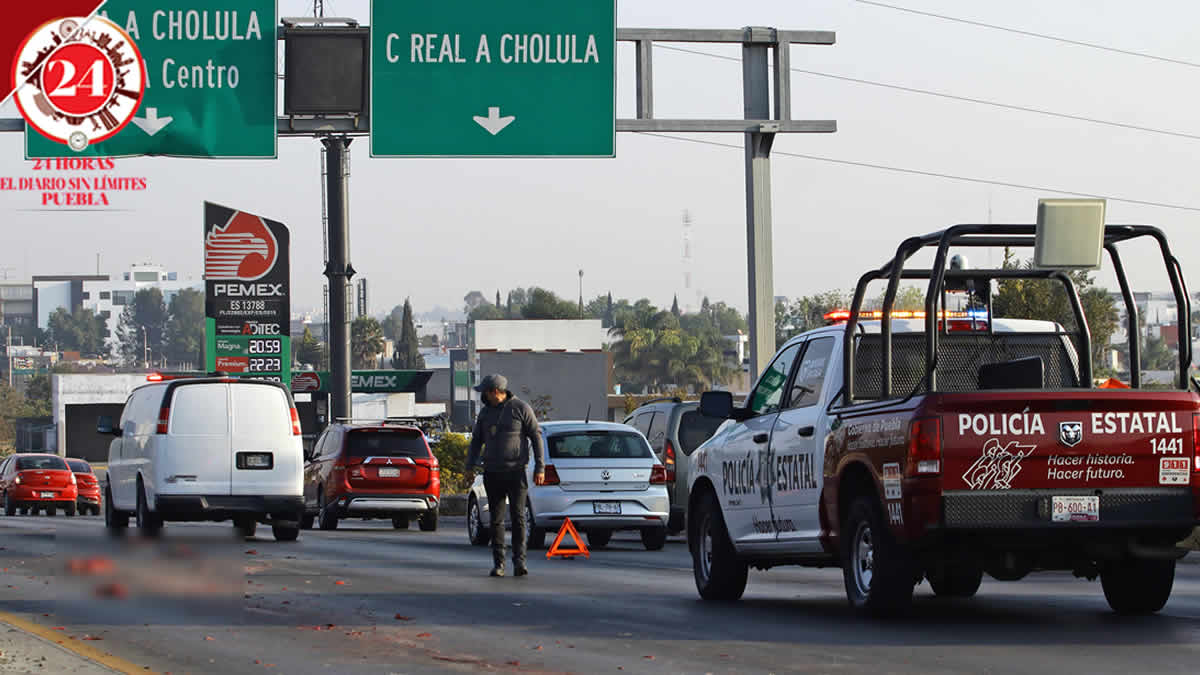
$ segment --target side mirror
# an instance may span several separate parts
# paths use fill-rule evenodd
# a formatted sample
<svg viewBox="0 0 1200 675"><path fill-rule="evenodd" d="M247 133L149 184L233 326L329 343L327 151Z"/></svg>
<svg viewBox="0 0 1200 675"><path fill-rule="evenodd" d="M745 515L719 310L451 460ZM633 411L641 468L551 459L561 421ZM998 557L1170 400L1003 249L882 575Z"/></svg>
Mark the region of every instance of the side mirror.
<svg viewBox="0 0 1200 675"><path fill-rule="evenodd" d="M703 416L721 419L729 419L734 417L733 397L731 392L725 391L708 391L701 394L699 410Z"/></svg>
<svg viewBox="0 0 1200 675"><path fill-rule="evenodd" d="M99 416L97 423L97 433L104 435L122 436L122 430L118 427L113 427L113 421L111 416Z"/></svg>

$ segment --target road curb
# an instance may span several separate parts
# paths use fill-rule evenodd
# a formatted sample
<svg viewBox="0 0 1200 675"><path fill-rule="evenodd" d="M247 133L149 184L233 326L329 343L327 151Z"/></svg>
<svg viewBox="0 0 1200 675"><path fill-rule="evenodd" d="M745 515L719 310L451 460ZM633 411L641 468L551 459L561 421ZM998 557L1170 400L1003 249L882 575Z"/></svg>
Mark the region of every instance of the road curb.
<svg viewBox="0 0 1200 675"><path fill-rule="evenodd" d="M31 662L39 663L38 669L45 672L64 673L147 673L146 669L83 643L64 640L64 632L52 630L6 612L0 612L0 629L9 628L3 636L21 643L17 650L25 654L14 654L5 649L4 657L21 655Z"/></svg>

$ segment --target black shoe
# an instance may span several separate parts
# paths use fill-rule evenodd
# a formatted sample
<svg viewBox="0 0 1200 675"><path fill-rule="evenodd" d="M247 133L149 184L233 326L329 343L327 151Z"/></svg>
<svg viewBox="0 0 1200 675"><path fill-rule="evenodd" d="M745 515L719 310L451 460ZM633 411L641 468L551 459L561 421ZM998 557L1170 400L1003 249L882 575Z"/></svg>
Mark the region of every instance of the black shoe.
<svg viewBox="0 0 1200 675"><path fill-rule="evenodd" d="M526 567L522 565L523 566L515 566L514 571L514 576L519 577L528 575L528 571Z"/></svg>
<svg viewBox="0 0 1200 675"><path fill-rule="evenodd" d="M501 577L505 576L505 571L503 567L495 567L491 570L490 575L492 577Z"/></svg>

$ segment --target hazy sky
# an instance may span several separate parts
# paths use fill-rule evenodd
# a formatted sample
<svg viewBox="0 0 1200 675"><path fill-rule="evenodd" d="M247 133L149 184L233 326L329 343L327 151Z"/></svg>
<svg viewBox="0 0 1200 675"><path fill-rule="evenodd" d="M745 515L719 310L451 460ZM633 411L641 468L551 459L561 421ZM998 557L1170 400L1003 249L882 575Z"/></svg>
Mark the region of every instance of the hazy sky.
<svg viewBox="0 0 1200 675"><path fill-rule="evenodd" d="M683 285L681 213L692 213L693 291L746 307L745 211L742 137L735 134L690 137L738 146L731 148L621 133L614 160L370 159L365 137L352 145L351 210L352 263L372 283L372 310L381 313L410 295L417 309L460 305L465 292L479 288L488 298L517 286L541 285L574 299L581 267L587 297L606 292L667 305ZM837 134L780 135L772 164L776 294L793 296L852 286L861 272L884 261L902 237L965 222L997 222L1033 222L1037 197L1063 194L958 181L784 156L794 153L1108 196L1109 222L1155 223L1166 230L1194 288L1200 283L1200 212L1126 203L1116 197L1200 208L1192 162L1200 140L1083 122L794 73L793 117L838 120ZM793 67L1186 134L1199 134L1200 66L1151 59L927 17L848 0L626 0L618 5L618 27L732 28L753 25L837 31L836 46L793 46ZM93 272L98 251L104 272L118 274L132 262L153 261L198 279L201 272L201 202L210 200L282 220L292 228L293 307L319 307L323 282L318 141L281 137L278 160L239 161L150 158L118 161L119 175L148 176L149 191L120 199L130 211L63 213L25 211L37 205L30 194L0 192L5 228L0 264L12 276ZM1200 23L1200 7L1192 2L887 0L905 7L1199 64L1194 27ZM656 48L656 116L740 118L742 107L739 63ZM634 117L632 45L618 47L618 117ZM0 176L31 176L19 134L0 134ZM1135 254L1130 263L1135 288L1166 290L1161 263ZM326 0L326 14L369 20L367 0ZM279 0L281 15L311 14L311 1ZM729 57L741 54L737 46L683 45Z"/></svg>

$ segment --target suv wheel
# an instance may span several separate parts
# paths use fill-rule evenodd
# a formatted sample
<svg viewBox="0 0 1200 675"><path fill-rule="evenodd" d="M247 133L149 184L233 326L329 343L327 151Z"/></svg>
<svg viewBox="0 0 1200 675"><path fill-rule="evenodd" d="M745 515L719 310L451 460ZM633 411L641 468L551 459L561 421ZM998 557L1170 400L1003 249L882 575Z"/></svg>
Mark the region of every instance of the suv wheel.
<svg viewBox="0 0 1200 675"><path fill-rule="evenodd" d="M469 502L467 516L467 528L469 540L472 545L479 546L483 546L487 544L489 540L489 533L482 520L480 506L478 500L472 496Z"/></svg>
<svg viewBox="0 0 1200 675"><path fill-rule="evenodd" d="M1173 585L1176 560L1129 559L1112 563L1101 571L1101 580L1104 593L1110 607L1116 612L1122 614L1151 614L1161 610L1169 598Z"/></svg>
<svg viewBox="0 0 1200 675"><path fill-rule="evenodd" d="M694 577L698 592L704 600L733 601L740 599L744 592L748 577L748 565L738 558L727 531L716 496L709 491L700 501L695 518L695 536L688 536L692 552Z"/></svg>
<svg viewBox="0 0 1200 675"><path fill-rule="evenodd" d="M420 530L426 532L432 532L437 530L438 525L439 511L436 509L432 509L420 515L418 519L418 522Z"/></svg>
<svg viewBox="0 0 1200 675"><path fill-rule="evenodd" d="M859 497L852 505L842 529L844 585L850 605L855 609L876 614L894 613L904 609L911 604L914 582L912 561L906 549L894 540L873 498Z"/></svg>
<svg viewBox="0 0 1200 675"><path fill-rule="evenodd" d="M318 499L318 512L317 519L320 530L333 530L337 528L338 520L334 507L328 505L325 501L324 491L322 487Z"/></svg>
<svg viewBox="0 0 1200 675"><path fill-rule="evenodd" d="M660 550L664 548L668 534L666 528L659 527L657 528L649 528L641 530L641 539L644 546L647 550L654 551Z"/></svg>

